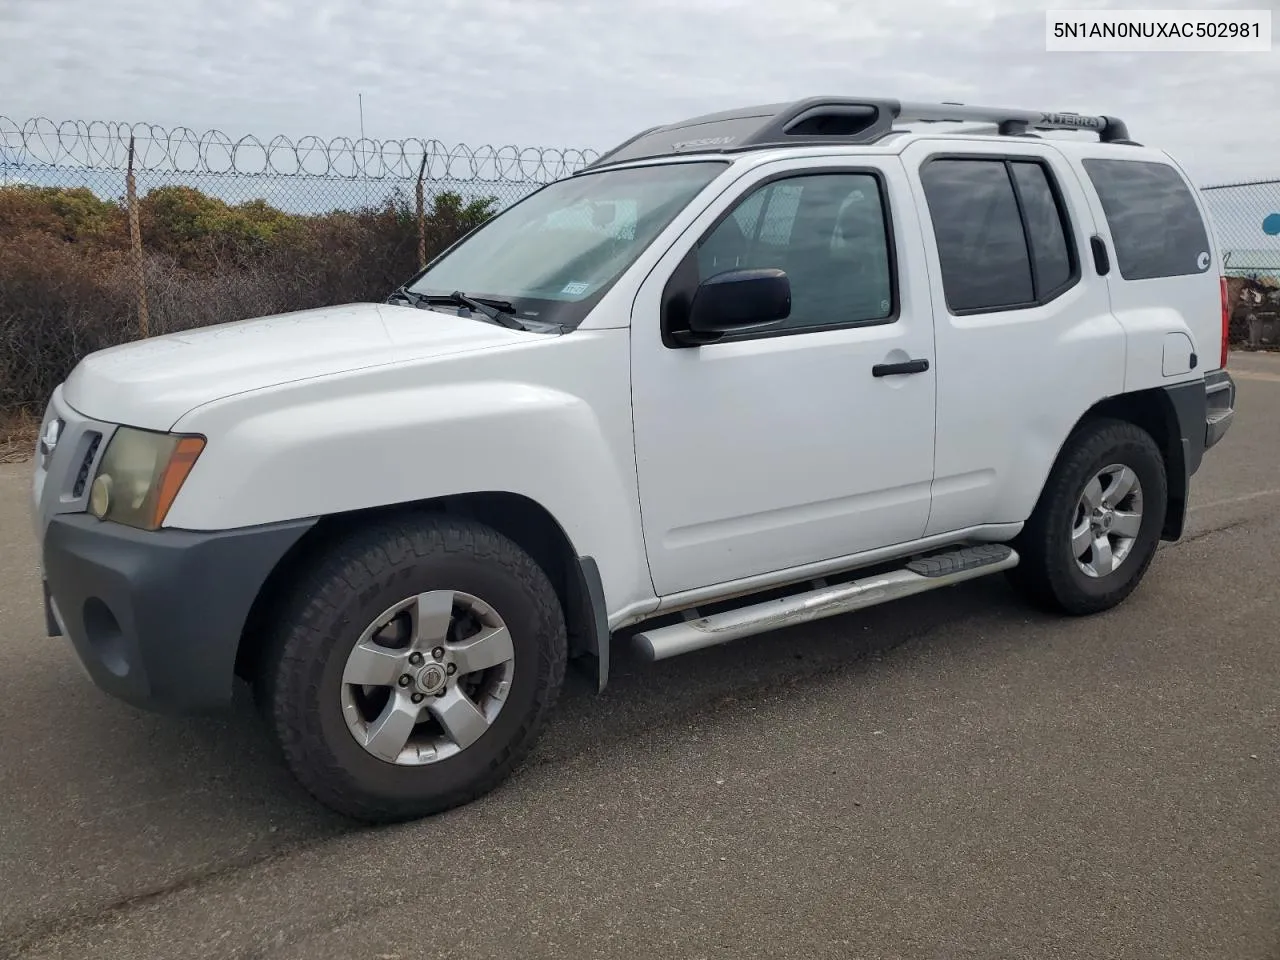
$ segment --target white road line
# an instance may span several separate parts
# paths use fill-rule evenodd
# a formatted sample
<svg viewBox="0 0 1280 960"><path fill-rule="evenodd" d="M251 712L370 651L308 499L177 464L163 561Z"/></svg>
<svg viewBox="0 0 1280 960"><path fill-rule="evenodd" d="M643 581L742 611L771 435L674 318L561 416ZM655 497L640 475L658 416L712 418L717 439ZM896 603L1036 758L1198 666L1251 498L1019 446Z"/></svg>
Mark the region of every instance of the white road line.
<svg viewBox="0 0 1280 960"><path fill-rule="evenodd" d="M1271 382L1280 382L1280 374L1259 371L1241 370L1238 369L1229 371L1234 379L1240 379Z"/></svg>
<svg viewBox="0 0 1280 960"><path fill-rule="evenodd" d="M1280 488L1273 488L1242 495L1201 504L1192 505L1190 512L1209 509L1268 497L1280 496Z"/></svg>

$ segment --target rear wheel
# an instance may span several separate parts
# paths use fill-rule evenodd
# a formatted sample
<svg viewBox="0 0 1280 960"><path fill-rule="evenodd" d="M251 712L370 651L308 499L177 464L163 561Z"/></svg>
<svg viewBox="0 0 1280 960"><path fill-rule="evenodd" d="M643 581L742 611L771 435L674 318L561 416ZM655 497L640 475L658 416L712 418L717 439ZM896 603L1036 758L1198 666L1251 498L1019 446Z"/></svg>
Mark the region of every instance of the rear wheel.
<svg viewBox="0 0 1280 960"><path fill-rule="evenodd" d="M1137 587L1155 555L1167 508L1167 479L1162 455L1152 436L1133 424L1102 418L1082 426L1068 441L1029 521L1015 544L1022 561L1008 576L1025 594L1044 607L1074 615L1093 614L1118 605Z"/></svg>
<svg viewBox="0 0 1280 960"><path fill-rule="evenodd" d="M543 570L515 544L483 525L447 518L418 518L390 521L332 546L297 589L284 615L272 654L266 657L259 686L274 733L295 776L319 801L346 815L369 821L404 820L431 814L475 799L503 781L530 749L562 685L566 654L565 626L557 597Z"/></svg>

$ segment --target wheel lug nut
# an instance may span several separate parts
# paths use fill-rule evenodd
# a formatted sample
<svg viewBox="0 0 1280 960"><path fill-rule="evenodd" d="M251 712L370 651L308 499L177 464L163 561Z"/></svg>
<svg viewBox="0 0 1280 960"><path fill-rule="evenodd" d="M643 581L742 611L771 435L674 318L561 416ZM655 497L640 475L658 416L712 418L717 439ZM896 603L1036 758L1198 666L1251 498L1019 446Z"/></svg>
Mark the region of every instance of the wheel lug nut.
<svg viewBox="0 0 1280 960"><path fill-rule="evenodd" d="M432 650L432 655L435 660L441 660L444 655L444 651L443 647L437 647Z"/></svg>
<svg viewBox="0 0 1280 960"><path fill-rule="evenodd" d="M451 676L457 672L457 668L455 664L449 663L446 668L446 673Z"/></svg>
<svg viewBox="0 0 1280 960"><path fill-rule="evenodd" d="M423 694L419 693L414 693L411 698L413 703L418 704L422 702L425 698Z"/></svg>
<svg viewBox="0 0 1280 960"><path fill-rule="evenodd" d="M423 663L424 658L421 653L416 652L409 655L409 663L412 665L417 666Z"/></svg>
<svg viewBox="0 0 1280 960"><path fill-rule="evenodd" d="M398 683L402 687L406 687L412 682L412 678L407 674L400 676Z"/></svg>

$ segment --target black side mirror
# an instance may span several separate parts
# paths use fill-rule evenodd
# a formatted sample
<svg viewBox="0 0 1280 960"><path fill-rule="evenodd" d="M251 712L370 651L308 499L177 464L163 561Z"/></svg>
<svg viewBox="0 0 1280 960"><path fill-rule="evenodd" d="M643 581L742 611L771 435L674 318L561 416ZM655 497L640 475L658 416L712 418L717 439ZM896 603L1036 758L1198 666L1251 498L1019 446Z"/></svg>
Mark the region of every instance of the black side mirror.
<svg viewBox="0 0 1280 960"><path fill-rule="evenodd" d="M766 268L728 271L705 279L698 286L689 308L688 325L690 333L699 338L767 328L787 318L791 309L791 292L789 280L785 272L779 269Z"/></svg>

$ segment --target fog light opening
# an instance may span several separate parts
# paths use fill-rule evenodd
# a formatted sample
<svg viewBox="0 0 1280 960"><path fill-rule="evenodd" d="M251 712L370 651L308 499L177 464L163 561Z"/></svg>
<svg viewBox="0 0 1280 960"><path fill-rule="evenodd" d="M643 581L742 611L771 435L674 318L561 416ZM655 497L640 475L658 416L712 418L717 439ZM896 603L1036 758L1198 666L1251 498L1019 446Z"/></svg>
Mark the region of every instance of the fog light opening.
<svg viewBox="0 0 1280 960"><path fill-rule="evenodd" d="M125 677L129 671L128 661L125 655L125 642L122 630L117 619L108 606L98 598L94 597L85 601L83 612L83 620L87 641L100 663L116 677Z"/></svg>

